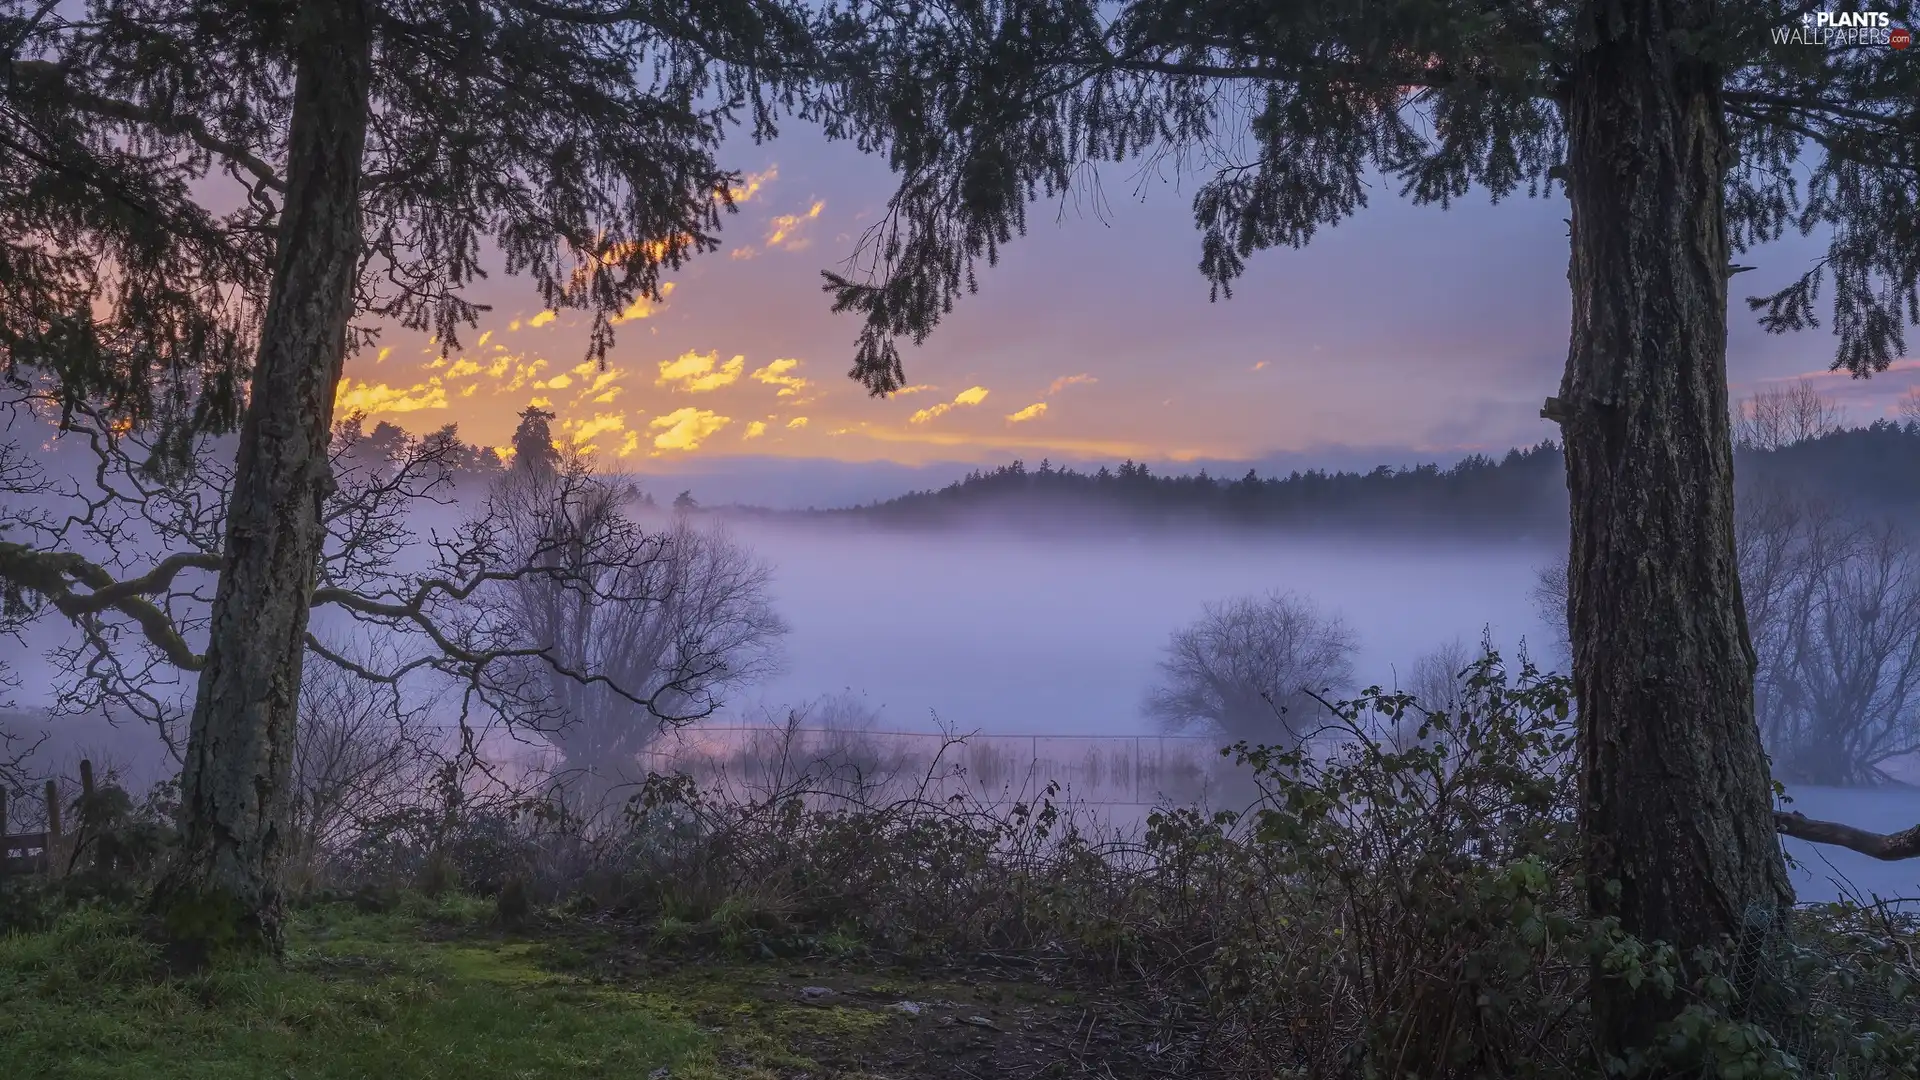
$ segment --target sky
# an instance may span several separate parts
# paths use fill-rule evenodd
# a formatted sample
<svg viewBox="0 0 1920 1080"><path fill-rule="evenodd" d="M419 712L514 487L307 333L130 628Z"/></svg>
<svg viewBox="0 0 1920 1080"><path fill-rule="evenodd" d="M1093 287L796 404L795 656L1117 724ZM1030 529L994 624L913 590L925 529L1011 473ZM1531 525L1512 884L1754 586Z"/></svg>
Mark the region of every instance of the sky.
<svg viewBox="0 0 1920 1080"><path fill-rule="evenodd" d="M795 124L768 145L741 139L723 148L723 161L745 174L737 212L725 218L722 248L669 278L664 301L630 309L603 371L586 360L586 315L542 311L529 281L495 274L475 297L495 306L449 359L425 336L388 329L378 346L350 360L338 405L421 432L455 421L468 440L504 447L521 409L535 403L556 411L561 439L616 471L729 477L776 503L796 476L861 475L866 483L809 489L824 500L874 497L928 470L1007 461L1217 463L1339 467L1449 459L1555 436L1537 411L1559 382L1569 321L1563 196L1492 203L1481 193L1447 210L1411 205L1377 182L1369 208L1300 249L1258 253L1232 299L1210 303L1190 211L1193 182L1111 166L1094 189L1032 208L1029 229L921 348L903 347L908 389L878 400L849 378L857 319L832 313L818 272L843 268L892 188L884 163ZM1739 298L1783 286L1820 254L1818 241L1796 237L1740 258L1757 270L1736 278L1729 365L1734 392L1812 374L1857 423L1888 415L1920 369L1911 359L1867 382L1827 373L1834 342L1823 330L1778 337L1762 332Z"/></svg>

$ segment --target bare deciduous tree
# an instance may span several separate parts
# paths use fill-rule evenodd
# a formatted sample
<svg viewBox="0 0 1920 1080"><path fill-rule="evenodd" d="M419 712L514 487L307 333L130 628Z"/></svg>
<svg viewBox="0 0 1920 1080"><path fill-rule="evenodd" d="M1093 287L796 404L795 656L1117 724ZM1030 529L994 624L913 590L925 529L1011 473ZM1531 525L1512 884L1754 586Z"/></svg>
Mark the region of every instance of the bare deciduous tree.
<svg viewBox="0 0 1920 1080"><path fill-rule="evenodd" d="M1809 513L1788 542L1800 565L1786 578L1775 623L1766 627L1772 651L1757 682L1763 731L1768 735L1778 776L1788 781L1821 785L1856 785L1888 782L1887 763L1920 749L1920 561L1909 538L1891 524L1861 525Z"/></svg>
<svg viewBox="0 0 1920 1080"><path fill-rule="evenodd" d="M1891 524L1864 523L1817 496L1776 485L1758 484L1744 492L1737 510L1736 550L1749 633L1757 661L1755 681L1756 714L1777 778L1815 786L1886 783L1889 762L1920 749L1920 554L1907 534ZM1548 622L1563 623L1566 591L1558 566L1543 571L1535 595Z"/></svg>
<svg viewBox="0 0 1920 1080"><path fill-rule="evenodd" d="M326 861L370 823L418 801L439 758L417 727L422 710L404 705L392 688L373 688L337 665L317 664L305 668L293 771L294 791L288 852L283 871L291 891L301 893L326 876Z"/></svg>
<svg viewBox="0 0 1920 1080"><path fill-rule="evenodd" d="M563 572L555 576L529 575L501 583L483 599L522 642L538 646L560 660L559 668L536 659L523 660L505 671L529 710L520 720L560 751L567 769L597 774L609 784L638 778L626 775L664 724L681 724L713 714L727 692L777 671L786 625L771 605L770 567L718 525L701 527L682 513L663 531L647 533L629 516L639 493L629 485L600 481L578 462L553 469L518 465L496 484L496 501L510 550L523 560L545 548L544 560ZM565 670L592 671L602 677L584 681L564 675Z"/></svg>
<svg viewBox="0 0 1920 1080"><path fill-rule="evenodd" d="M1759 390L1739 404L1733 425L1735 445L1743 449L1772 450L1821 437L1841 429L1843 410L1804 378L1788 384L1770 386Z"/></svg>
<svg viewBox="0 0 1920 1080"><path fill-rule="evenodd" d="M1207 606L1201 619L1173 634L1160 667L1162 682L1148 692L1143 711L1170 730L1199 730L1257 744L1296 745L1313 734L1310 718L1318 707L1310 694L1347 688L1352 680L1351 657L1357 646L1355 636L1337 616L1322 615L1309 600L1290 593L1276 592L1257 598L1240 598Z"/></svg>

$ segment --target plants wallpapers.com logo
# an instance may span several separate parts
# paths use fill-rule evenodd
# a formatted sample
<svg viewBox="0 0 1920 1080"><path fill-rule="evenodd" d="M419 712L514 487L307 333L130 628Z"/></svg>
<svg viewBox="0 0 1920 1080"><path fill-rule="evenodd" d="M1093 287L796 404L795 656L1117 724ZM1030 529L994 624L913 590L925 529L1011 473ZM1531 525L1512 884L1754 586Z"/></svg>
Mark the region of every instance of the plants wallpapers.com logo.
<svg viewBox="0 0 1920 1080"><path fill-rule="evenodd" d="M1776 45L1838 48L1876 46L1902 52L1912 44L1913 36L1909 28L1892 26L1890 14L1883 12L1820 11L1802 14L1799 25L1774 28L1772 35Z"/></svg>

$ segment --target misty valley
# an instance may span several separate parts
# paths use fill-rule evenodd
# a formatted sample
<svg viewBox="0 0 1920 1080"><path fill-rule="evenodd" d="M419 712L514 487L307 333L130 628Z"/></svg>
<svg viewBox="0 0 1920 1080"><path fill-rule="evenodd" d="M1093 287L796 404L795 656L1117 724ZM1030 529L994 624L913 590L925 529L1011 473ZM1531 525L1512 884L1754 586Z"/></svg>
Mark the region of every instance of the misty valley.
<svg viewBox="0 0 1920 1080"><path fill-rule="evenodd" d="M1560 575L1553 544L1537 534L1556 512L1553 447L1449 466L1220 483L1129 463L1077 471L1047 464L976 471L941 492L924 492L850 511L763 512L751 507L702 507L691 491L668 501L672 477L599 478L553 459L550 487L533 498L514 493L516 476L453 440L418 440L387 424L343 426L334 449L348 492L336 556L425 572L436 537L451 536L478 513L491 527L520 532L593 489L621 501L637 529L622 551L658 574L629 599L620 588L568 598L566 587L521 611L515 632L563 634L561 608L575 606L571 664L627 674L650 698L670 687L682 704L654 711L624 696L555 683L530 691L526 671L492 683L466 672L471 699L428 669L379 703L323 667L303 697L303 710L345 712L314 737L456 763L462 727L482 738L467 783L489 786L489 769L517 769L523 792L592 774L606 815L656 774L693 770L761 790L777 789L779 769L816 770L857 788L919 785L944 773L942 789L1003 807L1049 797L1114 830L1138 829L1157 806L1242 810L1250 794L1220 751L1235 743L1308 744L1334 755L1348 743L1326 725L1328 707L1369 685L1409 692L1425 708L1461 707L1463 680L1483 649L1559 670L1567 660L1563 613L1544 592ZM1920 584L1898 523L1906 509L1880 488L1920 482L1920 472L1849 469L1852 442L1918 440L1911 428L1751 435L1750 600L1758 626L1790 605L1889 605L1877 652L1844 653L1852 641L1758 637L1761 649L1780 648L1778 683L1763 680L1763 719L1777 752L1790 755L1785 793L1796 810L1882 833L1920 821ZM163 678L96 697L77 672L90 660L83 641L51 624L17 629L15 711L7 715L15 804L31 815L33 777L72 778L82 757L137 791L165 780L176 768L186 692ZM1920 896L1914 866L1792 840L1796 886L1805 899ZM335 791L306 845L368 829L415 787L397 761L358 762L361 806ZM382 657L391 670L409 670L408 626L316 613L315 628L349 656ZM1794 738L1849 740L1853 757L1838 774L1791 770ZM1811 737L1792 733L1787 716L1824 693L1856 711ZM1834 581L1816 580L1803 561L1879 542L1879 558L1833 566ZM35 495L37 520L84 480L15 484ZM1184 677L1196 696L1185 711L1155 709L1154 696ZM721 644L681 657L675 638L716 634ZM590 724L622 729L571 740L566 731ZM1285 504L1280 519L1262 519L1262 500ZM1830 493L1865 482L1871 486L1834 504Z"/></svg>

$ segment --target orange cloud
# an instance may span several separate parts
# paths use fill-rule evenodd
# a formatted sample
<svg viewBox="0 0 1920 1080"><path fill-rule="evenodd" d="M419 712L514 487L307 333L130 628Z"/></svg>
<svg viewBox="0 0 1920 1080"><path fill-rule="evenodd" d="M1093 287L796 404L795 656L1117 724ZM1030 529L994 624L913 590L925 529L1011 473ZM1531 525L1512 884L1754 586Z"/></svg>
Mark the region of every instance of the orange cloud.
<svg viewBox="0 0 1920 1080"><path fill-rule="evenodd" d="M787 374L799 366L800 361L796 359L776 359L764 367L753 372L751 376L756 381L780 387L777 397L794 397L811 385L810 381L802 377Z"/></svg>
<svg viewBox="0 0 1920 1080"><path fill-rule="evenodd" d="M809 422L809 418L804 416L800 416L794 418L787 423L786 427L790 429L800 429L806 427Z"/></svg>
<svg viewBox="0 0 1920 1080"><path fill-rule="evenodd" d="M776 248L791 251L803 250L811 241L798 235L806 224L818 218L824 207L824 201L814 201L806 212L799 214L778 215L771 220L765 242L765 247L770 250Z"/></svg>
<svg viewBox="0 0 1920 1080"><path fill-rule="evenodd" d="M615 325L650 317L665 306L665 298L673 292L676 283L670 281L660 284L661 301L657 302L644 295L639 296L620 314L611 318L610 322Z"/></svg>
<svg viewBox="0 0 1920 1080"><path fill-rule="evenodd" d="M767 426L764 421L754 420L747 425L742 437L743 441L752 439L760 436L765 433Z"/></svg>
<svg viewBox="0 0 1920 1080"><path fill-rule="evenodd" d="M749 201L762 187L776 179L778 175L777 165L772 165L764 172L747 174L743 177L741 186L726 189L733 203L737 204Z"/></svg>
<svg viewBox="0 0 1920 1080"><path fill-rule="evenodd" d="M406 388L395 388L385 384L354 383L351 378L342 378L336 392L335 411L339 416L357 412L369 416L382 413L398 414L427 409L442 409L448 406L447 396L439 377L434 377L425 382Z"/></svg>
<svg viewBox="0 0 1920 1080"><path fill-rule="evenodd" d="M576 421L564 421L562 425L574 447L585 448L600 435L624 430L626 426L625 413L598 413L587 419Z"/></svg>
<svg viewBox="0 0 1920 1080"><path fill-rule="evenodd" d="M1028 406L1014 413L1008 415L1006 419L1011 423L1018 423L1039 417L1045 414L1049 406L1043 402L1039 402Z"/></svg>
<svg viewBox="0 0 1920 1080"><path fill-rule="evenodd" d="M745 356L737 355L722 365L718 365L718 352L714 350L703 354L690 351L673 360L660 362L657 386L673 386L689 392L702 392L714 390L730 385L739 379L744 370Z"/></svg>
<svg viewBox="0 0 1920 1080"><path fill-rule="evenodd" d="M957 406L966 406L977 405L987 397L989 392L985 387L975 386L959 393L952 402L939 403L916 412L909 418L909 422L915 424L925 424L950 411Z"/></svg>
<svg viewBox="0 0 1920 1080"><path fill-rule="evenodd" d="M551 310L543 310L527 321L527 325L538 328L547 325L555 321L557 314Z"/></svg>
<svg viewBox="0 0 1920 1080"><path fill-rule="evenodd" d="M893 396L900 396L932 390L934 387L927 384L918 384L910 386L903 387L893 391Z"/></svg>
<svg viewBox="0 0 1920 1080"><path fill-rule="evenodd" d="M1088 374L1082 373L1069 376L1065 376L1055 379L1049 386L1046 392L1046 396L1053 396L1068 387L1073 385L1098 383L1098 379Z"/></svg>
<svg viewBox="0 0 1920 1080"><path fill-rule="evenodd" d="M650 422L649 429L658 433L653 440L655 448L662 450L694 450L707 438L718 432L731 422L731 418L706 410L690 407L684 407L669 414L656 418Z"/></svg>

